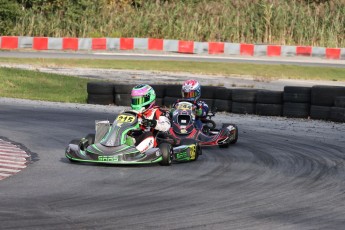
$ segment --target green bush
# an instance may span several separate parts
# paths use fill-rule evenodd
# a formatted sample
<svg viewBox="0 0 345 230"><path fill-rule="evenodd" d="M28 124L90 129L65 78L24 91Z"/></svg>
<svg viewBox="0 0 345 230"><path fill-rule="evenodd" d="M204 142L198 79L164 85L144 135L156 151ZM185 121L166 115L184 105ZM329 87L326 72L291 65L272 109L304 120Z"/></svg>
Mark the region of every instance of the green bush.
<svg viewBox="0 0 345 230"><path fill-rule="evenodd" d="M5 34L11 34L27 36L44 36L59 37L63 36L76 37L146 37L172 39L202 41L240 42L251 43L322 46L331 47L345 47L345 0L18 0L18 4L23 8L20 18L14 13L6 19L16 23L13 27L2 23L2 28L6 26ZM0 0L10 6L17 9L10 1Z"/></svg>

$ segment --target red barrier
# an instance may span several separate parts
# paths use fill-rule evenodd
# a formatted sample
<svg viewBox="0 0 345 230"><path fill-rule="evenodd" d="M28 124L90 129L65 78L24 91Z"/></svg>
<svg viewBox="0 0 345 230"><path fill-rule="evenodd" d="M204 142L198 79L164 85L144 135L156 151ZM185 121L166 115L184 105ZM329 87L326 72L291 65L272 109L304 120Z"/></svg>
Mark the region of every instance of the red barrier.
<svg viewBox="0 0 345 230"><path fill-rule="evenodd" d="M253 56L254 52L254 45L252 44L240 44L240 55L248 55Z"/></svg>
<svg viewBox="0 0 345 230"><path fill-rule="evenodd" d="M162 51L163 49L163 39L157 39L149 38L148 41L148 50L157 50Z"/></svg>
<svg viewBox="0 0 345 230"><path fill-rule="evenodd" d="M303 56L311 56L312 51L312 47L310 46L297 46L296 49L296 55Z"/></svg>
<svg viewBox="0 0 345 230"><path fill-rule="evenodd" d="M1 38L1 48L4 49L18 49L18 37L16 36L4 36L2 37Z"/></svg>
<svg viewBox="0 0 345 230"><path fill-rule="evenodd" d="M178 46L178 52L181 53L194 53L194 41L179 41Z"/></svg>
<svg viewBox="0 0 345 230"><path fill-rule="evenodd" d="M133 50L134 48L134 39L132 38L120 38L120 50Z"/></svg>
<svg viewBox="0 0 345 230"><path fill-rule="evenodd" d="M78 50L78 38L63 38L63 44L62 49L65 50Z"/></svg>
<svg viewBox="0 0 345 230"><path fill-rule="evenodd" d="M93 38L92 41L92 45L91 49L94 50L105 50L107 49L106 42L106 38Z"/></svg>
<svg viewBox="0 0 345 230"><path fill-rule="evenodd" d="M47 50L48 48L48 38L46 37L34 37L33 40L33 49L36 50Z"/></svg>
<svg viewBox="0 0 345 230"><path fill-rule="evenodd" d="M326 58L331 59L340 59L341 53L341 49L337 48L326 48Z"/></svg>
<svg viewBox="0 0 345 230"><path fill-rule="evenodd" d="M211 54L223 54L224 52L224 45L225 47L224 43L220 42L209 42L208 45L208 53Z"/></svg>
<svg viewBox="0 0 345 230"><path fill-rule="evenodd" d="M267 56L281 56L281 46L269 45L267 47Z"/></svg>

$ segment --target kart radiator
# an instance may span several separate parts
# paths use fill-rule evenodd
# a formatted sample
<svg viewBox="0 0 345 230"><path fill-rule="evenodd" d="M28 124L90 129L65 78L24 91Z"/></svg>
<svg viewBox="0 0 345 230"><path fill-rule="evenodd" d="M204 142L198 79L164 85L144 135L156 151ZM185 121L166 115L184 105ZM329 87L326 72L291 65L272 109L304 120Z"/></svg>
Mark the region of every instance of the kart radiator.
<svg viewBox="0 0 345 230"><path fill-rule="evenodd" d="M96 130L95 139L95 143L99 143L102 139L107 133L109 129L110 125L110 123L107 119L106 121L95 121L95 132Z"/></svg>

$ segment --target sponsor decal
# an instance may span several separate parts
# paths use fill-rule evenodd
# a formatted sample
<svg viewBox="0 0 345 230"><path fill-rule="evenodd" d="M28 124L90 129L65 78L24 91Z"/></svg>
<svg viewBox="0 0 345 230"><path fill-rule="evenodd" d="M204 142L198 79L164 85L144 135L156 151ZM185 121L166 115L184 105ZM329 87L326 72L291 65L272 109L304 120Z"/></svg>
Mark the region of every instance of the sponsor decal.
<svg viewBox="0 0 345 230"><path fill-rule="evenodd" d="M119 161L118 156L98 156L98 161L109 162L117 162Z"/></svg>

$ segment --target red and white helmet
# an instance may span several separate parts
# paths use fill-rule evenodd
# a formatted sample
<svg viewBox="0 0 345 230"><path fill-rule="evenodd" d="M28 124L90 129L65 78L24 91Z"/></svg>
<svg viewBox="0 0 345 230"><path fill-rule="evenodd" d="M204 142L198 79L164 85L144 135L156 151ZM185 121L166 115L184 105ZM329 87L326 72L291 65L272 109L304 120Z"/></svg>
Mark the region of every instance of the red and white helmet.
<svg viewBox="0 0 345 230"><path fill-rule="evenodd" d="M201 87L198 81L194 80L188 80L183 83L181 92L182 94L182 98L193 101L197 101L200 98L201 94Z"/></svg>

